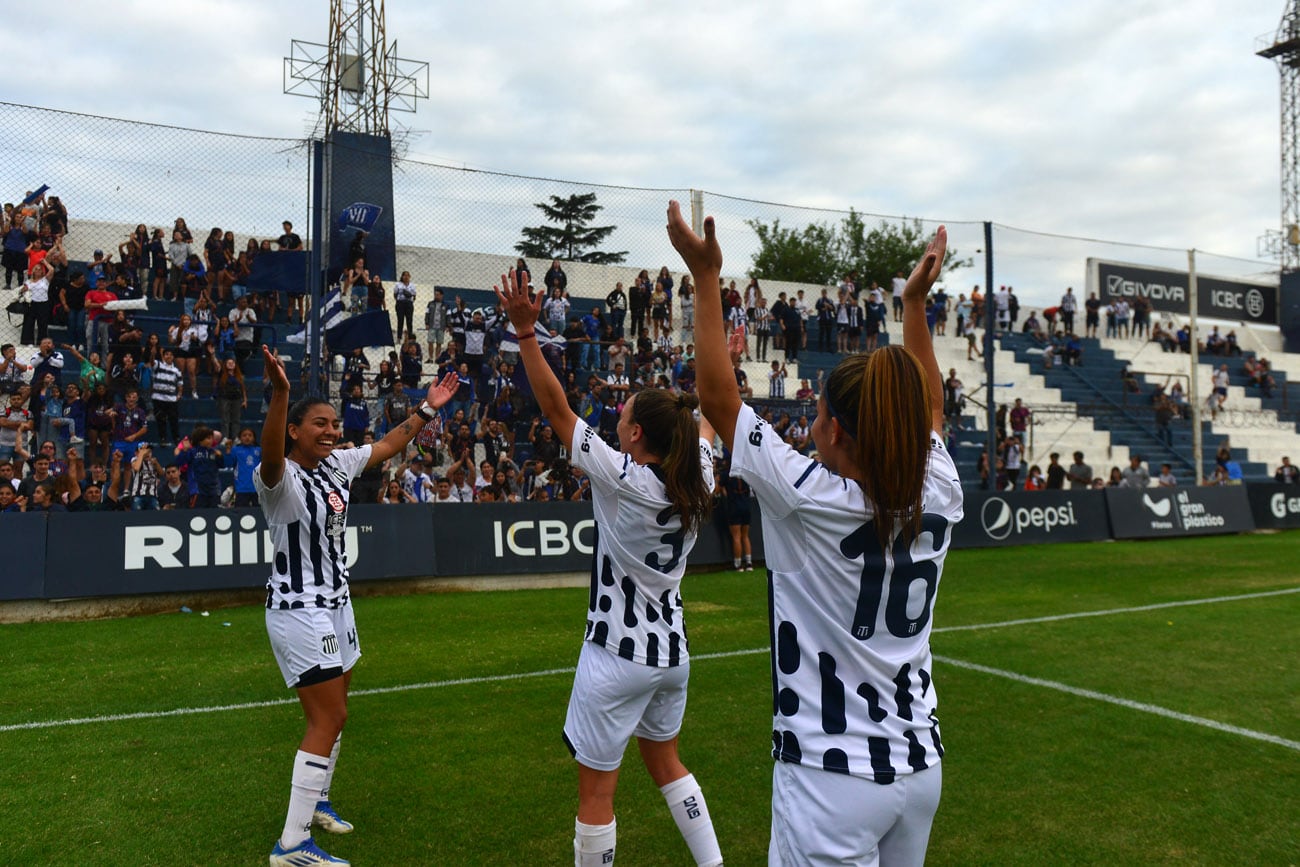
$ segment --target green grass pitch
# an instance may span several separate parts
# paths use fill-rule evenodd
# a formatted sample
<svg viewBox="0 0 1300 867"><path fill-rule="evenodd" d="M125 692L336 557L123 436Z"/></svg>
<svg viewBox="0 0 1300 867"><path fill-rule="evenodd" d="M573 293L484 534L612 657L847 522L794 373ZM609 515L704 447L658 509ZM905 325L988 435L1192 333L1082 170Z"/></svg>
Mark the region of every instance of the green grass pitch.
<svg viewBox="0 0 1300 867"><path fill-rule="evenodd" d="M935 613L935 676L945 748L943 798L932 834L930 865L1153 864L1286 865L1300 860L1300 591L1300 574L1295 533L1147 543L1112 543L955 552L948 559ZM0 627L0 653L6 676L0 703L0 862L17 865L261 864L280 830L302 717L272 660L259 607L192 614ZM333 792L335 804L358 830L322 843L356 865L570 864L577 775L559 736L585 617L585 590L538 590L357 599L356 610L364 655L354 674L351 712ZM728 865L765 864L771 760L765 576L756 572L689 575L683 587L694 663L681 754L704 788ZM624 765L618 798L618 864L686 865L689 855L632 746ZM181 708L194 713L139 716Z"/></svg>

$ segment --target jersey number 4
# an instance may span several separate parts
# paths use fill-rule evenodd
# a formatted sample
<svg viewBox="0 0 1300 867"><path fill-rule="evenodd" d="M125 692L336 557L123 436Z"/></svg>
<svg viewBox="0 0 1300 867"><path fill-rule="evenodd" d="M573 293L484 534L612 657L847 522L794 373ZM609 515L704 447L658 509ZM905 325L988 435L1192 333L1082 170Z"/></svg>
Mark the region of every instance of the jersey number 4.
<svg viewBox="0 0 1300 867"><path fill-rule="evenodd" d="M866 523L840 542L840 552L850 559L863 558L860 587L850 633L863 642L875 634L882 597L885 597L885 625L890 634L900 638L915 636L928 622L939 576L938 563L932 560L913 561L910 544L897 536L891 548L893 562L891 570L879 541L874 520ZM922 516L921 535L929 534L934 553L942 550L949 525L948 519L940 515L927 513ZM909 616L907 610L912 587L916 581L924 581L924 604L915 618Z"/></svg>

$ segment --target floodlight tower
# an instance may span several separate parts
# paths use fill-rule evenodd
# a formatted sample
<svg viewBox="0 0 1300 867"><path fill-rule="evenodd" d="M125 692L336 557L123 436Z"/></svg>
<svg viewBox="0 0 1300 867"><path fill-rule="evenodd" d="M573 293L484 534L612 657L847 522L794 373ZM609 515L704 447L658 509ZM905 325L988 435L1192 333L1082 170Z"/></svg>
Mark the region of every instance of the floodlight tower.
<svg viewBox="0 0 1300 867"><path fill-rule="evenodd" d="M389 136L389 111L415 113L417 101L429 95L429 63L397 57L397 42L388 43L386 34L384 0L331 0L328 44L291 40L291 55L284 60L284 93L317 99L321 105L316 131L328 138L337 130L380 136Z"/></svg>
<svg viewBox="0 0 1300 867"><path fill-rule="evenodd" d="M1290 0L1284 12L1278 29L1272 37L1261 37L1257 55L1277 62L1281 80L1281 231L1276 234L1269 232L1262 246L1279 257L1283 272L1300 270L1300 0Z"/></svg>
<svg viewBox="0 0 1300 867"><path fill-rule="evenodd" d="M325 288L340 274L352 249L359 249L371 273L392 281L396 275L396 252L393 210L393 153L389 114L393 110L415 113L418 99L429 97L429 64L398 57L396 42L388 43L383 0L331 0L328 43L322 44L292 39L290 56L284 59L284 93L316 99L320 107L312 137L312 201L309 246L308 282L313 300L308 333L311 359L310 380L312 390L319 388L319 366L322 360L320 312ZM342 207L337 223L332 217Z"/></svg>

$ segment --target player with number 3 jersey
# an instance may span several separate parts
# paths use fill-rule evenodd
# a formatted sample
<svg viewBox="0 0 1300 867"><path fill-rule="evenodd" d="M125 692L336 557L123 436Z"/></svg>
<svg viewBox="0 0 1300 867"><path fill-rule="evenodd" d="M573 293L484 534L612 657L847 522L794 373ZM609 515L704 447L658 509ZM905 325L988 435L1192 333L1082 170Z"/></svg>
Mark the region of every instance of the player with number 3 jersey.
<svg viewBox="0 0 1300 867"><path fill-rule="evenodd" d="M577 867L613 864L616 838L613 799L621 760L629 740L635 735L642 757L698 865L721 865L722 858L704 797L696 780L678 758L677 741L684 714L689 661L679 586L698 531L710 508L713 483L712 428L695 420L696 398L657 389L640 390L625 403L617 427L621 452L613 449L576 416L533 337L542 297L530 298L528 283L512 270L496 291L519 337L520 353L542 411L570 452L570 460L590 477L597 537L594 551L585 635L562 736L579 766L579 807L575 824L574 857Z"/></svg>
<svg viewBox="0 0 1300 867"><path fill-rule="evenodd" d="M773 784L770 865L855 864L922 865L941 788L941 745L929 639L934 602L954 526L962 517L962 491L955 467L942 442L942 381L926 323L925 298L941 271L947 234L941 226L903 289L904 343L844 359L827 378L812 431L819 459L798 455L739 396L725 345L720 298L705 292L696 301L698 386L702 410L732 452L731 472L750 484L762 508L771 618ZM702 239L684 222L677 202L669 207L668 235L700 286L717 285L723 260L712 217L705 221Z"/></svg>

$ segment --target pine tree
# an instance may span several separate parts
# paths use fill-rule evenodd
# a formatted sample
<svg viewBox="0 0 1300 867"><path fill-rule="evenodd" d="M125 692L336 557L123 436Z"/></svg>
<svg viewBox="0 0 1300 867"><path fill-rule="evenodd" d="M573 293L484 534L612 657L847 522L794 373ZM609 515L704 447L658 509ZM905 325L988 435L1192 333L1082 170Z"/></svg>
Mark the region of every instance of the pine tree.
<svg viewBox="0 0 1300 867"><path fill-rule="evenodd" d="M574 194L566 198L552 195L549 203L534 203L542 212L546 220L557 225L553 226L526 227L521 230L523 238L514 246L517 251L527 258L556 259L597 264L616 264L625 261L627 251L612 253L593 249L616 230L616 226L589 226L603 206L596 204L596 193Z"/></svg>

